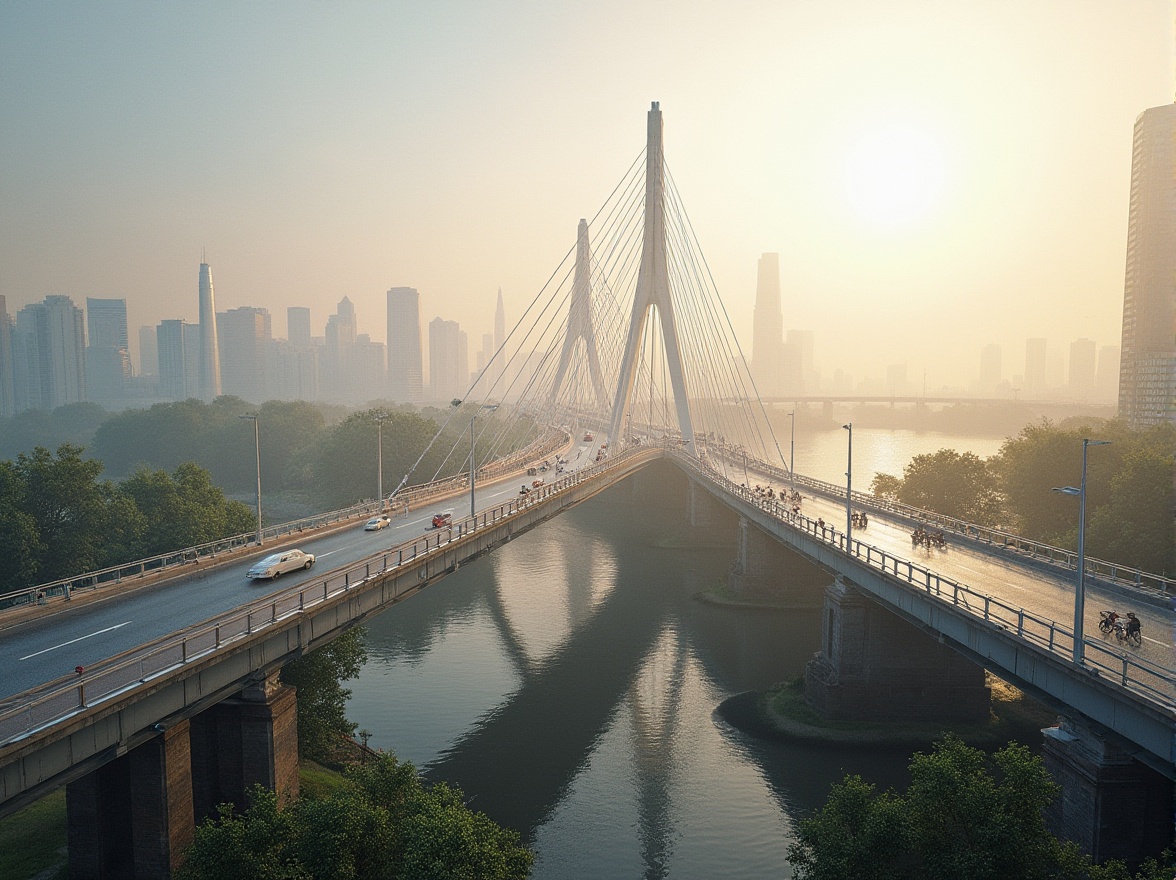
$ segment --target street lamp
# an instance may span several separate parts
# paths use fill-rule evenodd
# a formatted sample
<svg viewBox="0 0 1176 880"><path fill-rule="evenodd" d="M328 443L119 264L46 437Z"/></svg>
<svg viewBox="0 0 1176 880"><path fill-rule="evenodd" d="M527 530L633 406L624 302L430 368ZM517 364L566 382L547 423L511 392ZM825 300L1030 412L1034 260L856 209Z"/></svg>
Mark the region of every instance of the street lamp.
<svg viewBox="0 0 1176 880"><path fill-rule="evenodd" d="M382 513L384 509L384 498L382 490L382 423L389 415L382 411L378 411L375 415L377 426L377 499L379 506L379 512Z"/></svg>
<svg viewBox="0 0 1176 880"><path fill-rule="evenodd" d="M475 435L474 430L476 417L483 410L494 411L498 408L498 404L483 404L472 412L470 424L470 505L471 517L476 517L475 486L476 463L475 454Z"/></svg>
<svg viewBox="0 0 1176 880"><path fill-rule="evenodd" d="M846 511L847 520L846 529L846 549L847 553L851 553L852 527L852 503L851 499L852 491L852 432L853 428L852 422L841 426L848 431L848 449L847 470L846 474L847 480L847 488Z"/></svg>
<svg viewBox="0 0 1176 880"><path fill-rule="evenodd" d="M1084 543L1087 469L1087 451L1089 446L1110 445L1111 441L1093 440L1083 438L1083 446L1081 480L1080 487L1054 487L1053 491L1079 498L1077 581L1076 585L1073 658L1075 664L1081 666L1084 662L1084 588L1085 566Z"/></svg>
<svg viewBox="0 0 1176 880"><path fill-rule="evenodd" d="M253 421L255 437L256 470L257 526L257 543L259 547L263 542L262 524L261 483L259 429L258 414L241 414L239 418Z"/></svg>
<svg viewBox="0 0 1176 880"><path fill-rule="evenodd" d="M796 414L795 409L789 413L791 421L790 456L789 463L791 487L795 492L795 418Z"/></svg>

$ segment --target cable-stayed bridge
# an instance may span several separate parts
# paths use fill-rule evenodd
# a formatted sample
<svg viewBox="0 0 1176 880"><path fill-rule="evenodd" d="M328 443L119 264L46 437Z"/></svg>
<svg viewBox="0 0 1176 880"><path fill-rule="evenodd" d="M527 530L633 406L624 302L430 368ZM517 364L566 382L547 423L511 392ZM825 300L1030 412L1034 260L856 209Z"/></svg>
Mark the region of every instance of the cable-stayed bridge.
<svg viewBox="0 0 1176 880"><path fill-rule="evenodd" d="M648 116L646 147L592 221L580 221L573 247L449 418L468 427L435 474L406 474L392 500L398 504L413 484L451 474L449 502L456 511L469 491L472 514L426 533L423 518L404 517L383 549L361 548L340 532L306 543L321 559L319 569L245 606L239 603L240 572L233 565L207 576L195 598L180 576L130 599L53 612L5 635L0 656L12 673L0 701L0 812L7 812L60 784L70 784L71 848L101 877L111 864L131 857L138 876L166 876L197 818L219 799L238 800L253 780L290 791L292 694L276 680L282 665L527 530L619 483L661 468L644 491L678 493L683 527L706 532L731 522L736 539L735 582L759 589L790 583L796 553L838 577L826 590L779 588L780 600L824 604L824 649L808 674L814 701L834 715L857 711L969 717L986 710L985 666L1058 705L1070 721L1046 741L1070 787L1092 786L1098 803L1106 780L1128 776L1149 805L1170 799L1175 754L1176 680L1165 590L1176 592L1173 582L1152 577L1157 589L1137 594L1149 641L1137 653L1089 636L1077 641L1065 610L1072 605L1072 578L961 532L951 555L919 556L906 545L911 514L856 495L850 504L872 512L868 535L829 526L848 509L837 488L800 479L807 495L802 512L747 487L797 480L779 450L663 155L662 113L655 103ZM1123 845L1098 814L1062 817L1071 833L1105 856ZM532 461L505 454L519 445L520 425L559 434L558 444L537 447ZM127 806L98 831L85 825L104 798ZM63 676L60 657L84 657L76 674ZM1092 599L1130 585L1092 582ZM498 736L509 742L512 712L504 711ZM525 470L551 462L540 483ZM148 828L133 817L146 814L158 817ZM149 619L147 629L119 617ZM884 705L861 698L885 693ZM113 849L96 838L123 842Z"/></svg>

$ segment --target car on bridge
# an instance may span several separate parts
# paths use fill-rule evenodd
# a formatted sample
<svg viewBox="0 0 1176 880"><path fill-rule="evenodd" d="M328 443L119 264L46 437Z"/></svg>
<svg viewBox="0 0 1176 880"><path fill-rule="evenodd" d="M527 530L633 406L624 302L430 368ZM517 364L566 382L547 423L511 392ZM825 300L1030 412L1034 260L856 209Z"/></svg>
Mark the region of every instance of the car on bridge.
<svg viewBox="0 0 1176 880"><path fill-rule="evenodd" d="M452 516L452 512L441 512L433 515L431 522L432 528L436 529L444 527L450 524Z"/></svg>
<svg viewBox="0 0 1176 880"><path fill-rule="evenodd" d="M308 554L299 549L292 549L268 555L250 568L247 572L247 578L251 580L260 579L275 579L288 572L303 569L309 569L315 562L314 554Z"/></svg>
<svg viewBox="0 0 1176 880"><path fill-rule="evenodd" d="M364 527L364 531L377 531L387 527L391 524L391 520L389 516L385 515L381 515L368 520Z"/></svg>

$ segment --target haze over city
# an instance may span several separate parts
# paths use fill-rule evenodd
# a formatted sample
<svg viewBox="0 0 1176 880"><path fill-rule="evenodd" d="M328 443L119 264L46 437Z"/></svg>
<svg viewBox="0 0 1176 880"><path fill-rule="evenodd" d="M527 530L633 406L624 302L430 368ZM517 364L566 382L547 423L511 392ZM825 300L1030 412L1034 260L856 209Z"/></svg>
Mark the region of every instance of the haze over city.
<svg viewBox="0 0 1176 880"><path fill-rule="evenodd" d="M474 350L491 329L498 288L512 324L574 243L577 220L594 215L644 145L645 110L656 99L666 115L666 160L745 351L750 358L757 261L763 252L779 252L785 328L812 330L818 368L880 379L899 361L931 387L968 387L987 343L1003 346L1006 376L1020 371L1027 337L1045 337L1060 351L1079 336L1116 346L1120 336L1133 122L1143 110L1173 101L1173 3L1156 0L1117 4L1039 0L1035 2L649 4L555 4L320 6L5 4L0 10L0 266L0 289L10 313L52 294L126 299L132 329L171 318L197 319L197 267L204 253L215 270L219 309L248 305L270 309L281 337L286 306L309 306L315 334L345 295L354 303L359 332L384 340L388 288L417 287L422 325L437 315L460 322Z"/></svg>

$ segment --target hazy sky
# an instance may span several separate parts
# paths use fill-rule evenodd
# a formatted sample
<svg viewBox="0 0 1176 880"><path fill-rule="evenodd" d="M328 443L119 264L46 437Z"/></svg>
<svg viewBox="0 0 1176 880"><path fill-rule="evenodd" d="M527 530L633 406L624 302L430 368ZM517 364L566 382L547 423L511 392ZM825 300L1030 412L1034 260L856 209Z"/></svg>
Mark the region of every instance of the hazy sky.
<svg viewBox="0 0 1176 880"><path fill-rule="evenodd" d="M511 323L574 243L577 221L596 212L644 145L646 110L657 99L665 115L666 158L748 355L757 258L763 251L780 251L786 326L814 329L819 366L880 375L888 362L908 361L912 377L926 367L929 387L973 375L983 343L1004 343L1006 374L1021 371L1026 336L1119 342L1132 126L1141 111L1173 100L1173 3L1168 0L790 0L713 2L79 3L7 0L0 4L0 289L12 310L48 295L127 297L132 327L170 317L197 318L197 263L206 248L220 309L253 304L273 311L275 335L285 335L285 306L310 305L316 334L343 294L355 302L361 331L385 339L385 289L406 284L421 290L423 323L438 315L460 321L476 351L502 286Z"/></svg>

